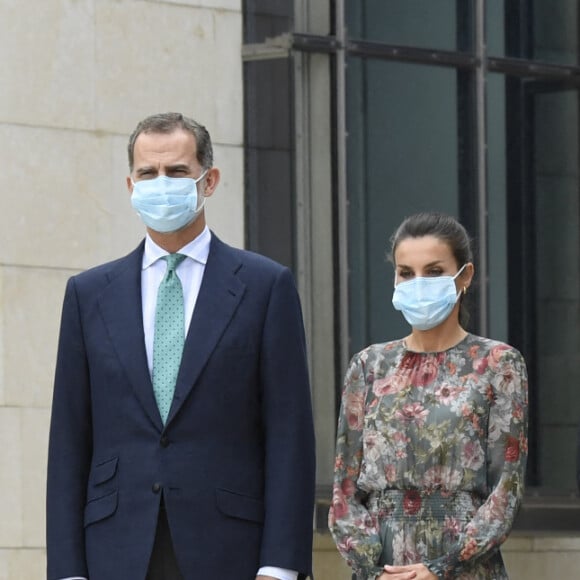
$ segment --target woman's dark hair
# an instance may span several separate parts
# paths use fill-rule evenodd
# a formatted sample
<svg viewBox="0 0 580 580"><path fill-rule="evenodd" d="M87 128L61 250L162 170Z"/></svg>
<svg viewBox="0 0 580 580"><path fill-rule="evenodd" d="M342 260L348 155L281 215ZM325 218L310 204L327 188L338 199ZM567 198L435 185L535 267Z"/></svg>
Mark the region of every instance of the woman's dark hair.
<svg viewBox="0 0 580 580"><path fill-rule="evenodd" d="M473 262L473 255L470 238L464 227L452 216L436 212L426 212L414 214L408 217L401 223L391 238L390 260L395 264L395 253L398 246L402 241L408 238L418 238L426 236L432 236L447 244L450 248L456 261L458 268L469 262ZM464 301L464 294L462 292L460 300L459 323L466 328L469 318L469 314Z"/></svg>

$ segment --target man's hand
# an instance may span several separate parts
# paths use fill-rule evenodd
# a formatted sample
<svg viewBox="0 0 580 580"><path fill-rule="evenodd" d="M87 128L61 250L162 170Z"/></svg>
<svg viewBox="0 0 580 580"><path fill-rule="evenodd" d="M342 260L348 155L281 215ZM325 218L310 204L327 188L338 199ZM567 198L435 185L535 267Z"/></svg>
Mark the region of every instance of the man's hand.
<svg viewBox="0 0 580 580"><path fill-rule="evenodd" d="M379 576L378 580L437 580L437 576L433 574L422 564L411 564L413 565L401 566L391 566L387 565L383 567L385 571Z"/></svg>

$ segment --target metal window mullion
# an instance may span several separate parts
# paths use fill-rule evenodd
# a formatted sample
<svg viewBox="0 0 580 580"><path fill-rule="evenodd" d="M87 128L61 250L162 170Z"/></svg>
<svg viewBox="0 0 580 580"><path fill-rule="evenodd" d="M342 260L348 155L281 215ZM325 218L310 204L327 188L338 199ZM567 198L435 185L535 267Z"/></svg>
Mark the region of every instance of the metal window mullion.
<svg viewBox="0 0 580 580"><path fill-rule="evenodd" d="M479 333L485 336L489 333L489 289L488 254L488 233L487 165L486 99L486 78L487 72L485 54L486 50L485 37L485 0L476 0L475 25L475 43L476 57L479 64L475 72L476 93L477 165L478 223L479 250L478 261L478 267L481 282L479 296Z"/></svg>
<svg viewBox="0 0 580 580"><path fill-rule="evenodd" d="M340 365L342 369L346 368L349 358L349 339L350 333L349 324L348 289L348 210L346 144L347 135L346 120L346 30L344 18L345 7L344 0L336 0L335 9L335 32L338 43L335 58L335 67L336 139L336 166L338 235L337 240L337 245L339 272L339 284L338 307L340 331L339 349Z"/></svg>

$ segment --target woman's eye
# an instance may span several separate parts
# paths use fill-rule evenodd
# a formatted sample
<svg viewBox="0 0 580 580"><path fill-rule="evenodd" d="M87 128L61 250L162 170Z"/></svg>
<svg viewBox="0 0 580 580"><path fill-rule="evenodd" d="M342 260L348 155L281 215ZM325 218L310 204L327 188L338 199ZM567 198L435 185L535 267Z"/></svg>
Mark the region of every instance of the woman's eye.
<svg viewBox="0 0 580 580"><path fill-rule="evenodd" d="M428 271L428 275L434 277L441 276L443 273L441 269L432 269Z"/></svg>
<svg viewBox="0 0 580 580"><path fill-rule="evenodd" d="M413 276L413 273L409 271L400 271L399 273L399 277L405 279L407 279Z"/></svg>

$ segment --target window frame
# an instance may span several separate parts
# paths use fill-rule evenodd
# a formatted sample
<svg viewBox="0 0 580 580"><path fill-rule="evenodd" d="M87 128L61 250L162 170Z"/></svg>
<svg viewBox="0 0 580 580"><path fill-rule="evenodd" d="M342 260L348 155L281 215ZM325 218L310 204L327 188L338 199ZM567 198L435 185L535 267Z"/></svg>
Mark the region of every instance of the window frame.
<svg viewBox="0 0 580 580"><path fill-rule="evenodd" d="M465 147L466 172L460 173L460 183L476 191L477 197L459 211L465 216L477 216L465 225L480 239L477 260L481 276L481 286L477 298L476 314L478 331L485 335L489 326L487 278L487 216L486 103L485 84L488 73L497 73L504 76L507 82L516 84L524 79L534 79L576 88L580 87L580 66L555 64L531 59L491 56L485 53L485 0L474 0L472 14L462 14L461 19L473 18L473 35L458 36L458 51L451 51L402 46L349 38L344 20L345 0L327 0L331 19L328 35L309 28L306 0L295 0L295 30L254 45L246 44L243 49L244 61L269 58L295 59L294 97L295 141L298 150L310 137L309 117L300 116L308 106L310 77L304 73L309 55L325 55L330 69L329 81L331 158L327 183L331 190L331 224L325 230L331 244L333 294L332 298L334 323L330 332L328 324L324 327L327 337L331 336L334 365L334 395L331 402L335 415L338 410L342 373L349 359L348 335L348 283L347 190L345 64L347 55L452 68L457 70L467 100L464 111L458 111L473 128L474 134ZM311 247L315 225L310 220L312 205L310 168L305 161L312 151L307 147L302 151L294 150L298 204L296 220L303 241L296 250L298 281L305 307L309 342L320 345L321 338L313 336L317 313L313 307L313 286L309 279L312 270ZM580 501L577 495L547 495L543 490L530 485L513 529L521 531L580 531ZM317 486L316 528L326 529L326 515L330 499L330 485L326 482ZM540 388L536 383L534 365L530 362L531 425L530 446L535 454L537 443L534 430L536 395ZM509 243L529 245L521 226L525 216L520 213ZM525 336L511 337L529 362L534 360L535 353ZM521 202L507 197L509 221L521 210ZM510 305L519 294L516 280L512 275L509 291ZM537 481L538 467L531 461L527 478L533 483ZM514 18L513 8L506 8L506 19ZM331 421L327 408L321 415L324 421ZM465 10L465 4L458 2L458 10ZM510 307L510 316L522 316L514 312ZM523 284L525 272L519 272Z"/></svg>

